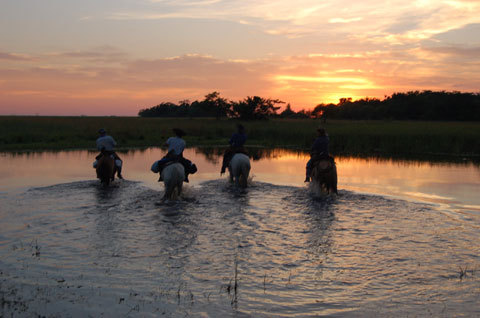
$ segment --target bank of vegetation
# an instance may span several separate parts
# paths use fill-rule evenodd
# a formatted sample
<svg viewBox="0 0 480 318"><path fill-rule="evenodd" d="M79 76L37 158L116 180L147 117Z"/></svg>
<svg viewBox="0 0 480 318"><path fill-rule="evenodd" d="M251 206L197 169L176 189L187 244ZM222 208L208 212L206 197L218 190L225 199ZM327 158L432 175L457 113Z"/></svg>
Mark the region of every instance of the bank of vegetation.
<svg viewBox="0 0 480 318"><path fill-rule="evenodd" d="M374 155L396 157L412 157L430 155L476 158L480 158L480 126L478 122L391 121L369 120L329 120L325 122L320 119L288 119L277 118L266 121L241 121L233 119L197 118L153 118L131 117L41 117L5 116L0 118L0 151L84 149L94 149L98 129L103 127L116 139L120 149L128 149L142 147L161 146L172 133L171 129L178 126L187 132L186 139L188 146L226 146L236 124L240 122L246 127L249 146L293 148L308 151L315 136L316 127L324 126L331 137L330 150L334 155Z"/></svg>
<svg viewBox="0 0 480 318"><path fill-rule="evenodd" d="M434 121L480 121L480 93L476 93L420 91L412 91L405 93L396 93L386 97L382 100L375 98L365 98L353 101L349 98L341 98L337 104L320 104L310 110L293 111L290 106L281 100L261 98L257 96L249 97L239 101L230 101L220 96L218 92L207 94L203 100L194 102L182 101L177 104L168 102L138 111L140 117L187 117L191 118L198 117L233 118L244 120L264 120L274 118L304 118L328 120L332 119L363 120L411 120ZM279 110L284 106L283 112Z"/></svg>

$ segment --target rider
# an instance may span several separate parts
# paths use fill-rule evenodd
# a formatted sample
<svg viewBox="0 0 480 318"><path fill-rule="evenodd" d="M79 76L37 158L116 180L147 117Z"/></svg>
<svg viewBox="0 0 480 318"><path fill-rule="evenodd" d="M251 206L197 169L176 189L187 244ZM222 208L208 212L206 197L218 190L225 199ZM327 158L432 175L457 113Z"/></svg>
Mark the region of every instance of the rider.
<svg viewBox="0 0 480 318"><path fill-rule="evenodd" d="M168 151L166 155L160 160L155 164L158 164L158 169L160 173L160 177L159 181L161 181L161 171L165 165L169 162L173 161L177 161L183 165L185 169L185 182L189 183L188 174L191 173L196 173L196 166L189 160L183 157L183 152L186 146L185 140L181 138L187 134L184 131L178 128L173 128L174 135L176 136L168 138L164 146L168 147Z"/></svg>
<svg viewBox="0 0 480 318"><path fill-rule="evenodd" d="M116 143L114 139L109 135L106 134L106 129L102 128L97 132L101 135L96 141L97 149L102 152L96 157L96 160L100 159L104 155L111 155L114 157L116 170L117 171L117 175L119 179L124 179L121 173L122 169L122 164L123 162L114 150ZM96 161L94 165L95 168Z"/></svg>
<svg viewBox="0 0 480 318"><path fill-rule="evenodd" d="M227 148L224 154L222 166L221 170L221 174L225 173L225 171L235 153L242 153L247 154L247 153L244 147L247 137L245 133L245 129L242 124L237 124L237 132L232 134L229 143L231 147Z"/></svg>
<svg viewBox="0 0 480 318"><path fill-rule="evenodd" d="M310 177L312 170L312 165L313 159L330 158L328 150L329 142L329 137L324 128L317 128L317 137L314 142L311 149L311 156L309 160L306 165L306 177L304 182L310 182Z"/></svg>

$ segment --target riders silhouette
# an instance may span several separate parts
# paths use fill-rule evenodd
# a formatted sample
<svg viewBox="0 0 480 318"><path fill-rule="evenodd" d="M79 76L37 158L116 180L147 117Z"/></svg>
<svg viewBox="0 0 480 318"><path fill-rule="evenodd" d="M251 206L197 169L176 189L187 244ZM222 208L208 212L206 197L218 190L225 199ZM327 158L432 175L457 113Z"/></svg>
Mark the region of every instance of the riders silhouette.
<svg viewBox="0 0 480 318"><path fill-rule="evenodd" d="M96 143L97 148L100 152L100 154L96 156L96 160L93 165L95 169L99 159L104 155L109 156L107 155L114 157L115 167L115 171L119 179L123 179L122 173L122 168L123 162L119 156L118 156L114 150L115 146L117 145L114 138L107 134L106 129L102 128L98 132L100 136L97 138Z"/></svg>
<svg viewBox="0 0 480 318"><path fill-rule="evenodd" d="M183 157L183 152L186 146L186 143L182 137L187 134L181 129L177 128L173 128L172 131L174 132L175 136L168 138L164 145L168 148L167 154L160 160L156 161L152 167L152 172L160 172L160 177L158 181L162 181L161 173L164 167L169 164L174 162L178 162L183 165L185 172L185 182L189 183L188 175L196 172L197 170L196 165L189 160Z"/></svg>
<svg viewBox="0 0 480 318"><path fill-rule="evenodd" d="M328 159L333 162L334 159L329 155L328 147L329 145L329 137L324 128L317 128L317 137L312 145L310 154L311 156L309 160L306 165L306 177L304 182L310 182L312 170L314 163L322 159Z"/></svg>
<svg viewBox="0 0 480 318"><path fill-rule="evenodd" d="M247 135L246 135L244 126L238 123L237 128L237 132L233 133L229 141L230 147L226 149L224 155L220 175L224 174L233 156L237 153L242 153L248 156L248 153L244 147L244 145L247 139Z"/></svg>

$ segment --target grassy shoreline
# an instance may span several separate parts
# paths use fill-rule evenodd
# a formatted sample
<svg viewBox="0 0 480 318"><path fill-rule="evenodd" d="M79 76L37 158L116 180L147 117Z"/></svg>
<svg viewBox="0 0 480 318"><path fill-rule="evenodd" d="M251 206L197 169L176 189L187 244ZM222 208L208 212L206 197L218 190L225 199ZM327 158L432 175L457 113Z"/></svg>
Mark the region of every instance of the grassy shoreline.
<svg viewBox="0 0 480 318"><path fill-rule="evenodd" d="M356 156L373 155L394 157L402 157L434 155L471 158L475 160L480 157L480 122L424 122L402 121L365 121L333 120L323 123L319 120L301 119L276 119L268 121L241 122L246 128L249 140L246 144L269 148L278 147L308 151L315 136L315 129L320 126L327 128L330 138L330 152L335 155L352 155ZM26 116L0 116L0 152L7 152L80 149L94 150L98 129L103 127L115 138L120 149L155 147L161 146L172 133L171 128L178 127L184 129L189 134L185 137L188 147L225 146L238 121L233 120L206 118L151 118L129 117L48 117Z"/></svg>

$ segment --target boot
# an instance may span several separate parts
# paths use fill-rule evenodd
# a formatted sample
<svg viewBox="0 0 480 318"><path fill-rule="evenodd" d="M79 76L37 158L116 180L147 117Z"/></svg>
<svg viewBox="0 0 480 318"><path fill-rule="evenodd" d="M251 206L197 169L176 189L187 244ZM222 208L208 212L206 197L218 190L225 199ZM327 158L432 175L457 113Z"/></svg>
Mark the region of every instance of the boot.
<svg viewBox="0 0 480 318"><path fill-rule="evenodd" d="M304 182L310 182L310 177L307 175Z"/></svg>
<svg viewBox="0 0 480 318"><path fill-rule="evenodd" d="M188 174L189 173L185 174L185 177L184 182L189 183Z"/></svg>
<svg viewBox="0 0 480 318"><path fill-rule="evenodd" d="M117 167L117 176L119 179L123 179L123 177L121 173L121 170L123 170L119 167Z"/></svg>

